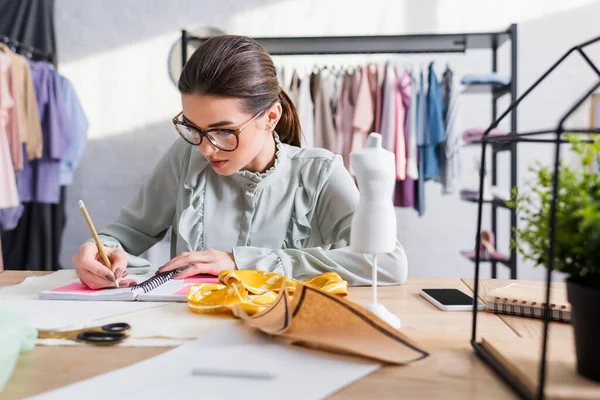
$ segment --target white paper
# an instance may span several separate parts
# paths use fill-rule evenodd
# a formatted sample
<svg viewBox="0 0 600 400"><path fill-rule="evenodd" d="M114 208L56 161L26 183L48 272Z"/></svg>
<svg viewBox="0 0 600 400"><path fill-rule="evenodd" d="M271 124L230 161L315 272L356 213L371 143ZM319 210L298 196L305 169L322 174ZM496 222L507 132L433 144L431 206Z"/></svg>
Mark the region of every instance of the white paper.
<svg viewBox="0 0 600 400"><path fill-rule="evenodd" d="M347 357L278 343L253 334L249 329L239 325L231 325L211 335L139 363L30 398L44 400L73 398L98 399L178 399L185 398L220 399L242 398L249 399L321 399L380 368L380 364L356 358ZM276 374L278 378L269 380L191 375L194 367L206 368L216 364L221 369L236 369L241 365ZM115 388L115 381L121 383Z"/></svg>
<svg viewBox="0 0 600 400"><path fill-rule="evenodd" d="M79 327L92 324L94 320L131 313L137 311L161 306L165 303L114 302L102 301L76 301L42 300L38 298L40 292L72 283L76 278L74 270L61 270L49 275L38 277L29 277L21 284L0 288L0 307L17 310L25 315L31 325L37 329L56 329L70 327Z"/></svg>
<svg viewBox="0 0 600 400"><path fill-rule="evenodd" d="M15 310L25 316L29 322L31 326L37 329L57 329L70 326L89 325L92 321L112 316L119 316L148 308L164 306L164 303L134 302L104 302L47 300L27 299L16 299L12 300L4 298L0 300L0 307Z"/></svg>

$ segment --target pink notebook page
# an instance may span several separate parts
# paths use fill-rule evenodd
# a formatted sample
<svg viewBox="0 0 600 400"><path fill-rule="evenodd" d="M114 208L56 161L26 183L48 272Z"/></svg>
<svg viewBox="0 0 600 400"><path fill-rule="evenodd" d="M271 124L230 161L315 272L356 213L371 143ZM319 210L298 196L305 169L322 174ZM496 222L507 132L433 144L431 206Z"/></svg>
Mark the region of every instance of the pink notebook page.
<svg viewBox="0 0 600 400"><path fill-rule="evenodd" d="M89 288L85 285L80 282L75 282L68 285L56 288L50 291L55 292L66 292L87 293L92 294L100 291L104 289L91 289Z"/></svg>
<svg viewBox="0 0 600 400"><path fill-rule="evenodd" d="M218 277L216 276L208 275L204 275L202 276L193 276L185 278L184 282L187 283L191 284L212 283L218 283Z"/></svg>
<svg viewBox="0 0 600 400"><path fill-rule="evenodd" d="M180 289L173 294L177 295L180 295L187 296L187 295L189 288L193 285L188 285Z"/></svg>

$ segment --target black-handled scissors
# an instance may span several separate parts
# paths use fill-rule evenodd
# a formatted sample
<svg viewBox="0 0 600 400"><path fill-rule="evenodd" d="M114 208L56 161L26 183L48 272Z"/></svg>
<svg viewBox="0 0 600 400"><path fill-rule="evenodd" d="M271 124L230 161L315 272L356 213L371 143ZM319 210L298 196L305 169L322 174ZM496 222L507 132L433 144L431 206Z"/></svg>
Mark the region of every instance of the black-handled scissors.
<svg viewBox="0 0 600 400"><path fill-rule="evenodd" d="M50 331L38 330L38 338L61 338L73 340L89 344L103 346L114 345L120 343L130 336L128 334L131 329L129 324L121 322L122 323L113 323L100 326L68 331Z"/></svg>

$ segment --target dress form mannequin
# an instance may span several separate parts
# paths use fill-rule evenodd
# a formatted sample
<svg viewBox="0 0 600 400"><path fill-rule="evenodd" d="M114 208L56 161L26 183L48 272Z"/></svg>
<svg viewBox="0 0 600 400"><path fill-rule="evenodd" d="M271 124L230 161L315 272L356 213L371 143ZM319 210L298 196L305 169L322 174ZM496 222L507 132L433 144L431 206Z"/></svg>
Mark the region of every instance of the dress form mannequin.
<svg viewBox="0 0 600 400"><path fill-rule="evenodd" d="M353 216L350 239L350 247L353 252L373 254L373 272L372 279L373 301L366 308L396 329L400 328L400 320L383 306L377 302L377 253L389 253L395 251L396 241L396 216L392 198L395 182L395 157L393 153L381 147L382 137L377 133L370 133L363 149L350 153L350 159L360 192L360 198L358 206Z"/></svg>

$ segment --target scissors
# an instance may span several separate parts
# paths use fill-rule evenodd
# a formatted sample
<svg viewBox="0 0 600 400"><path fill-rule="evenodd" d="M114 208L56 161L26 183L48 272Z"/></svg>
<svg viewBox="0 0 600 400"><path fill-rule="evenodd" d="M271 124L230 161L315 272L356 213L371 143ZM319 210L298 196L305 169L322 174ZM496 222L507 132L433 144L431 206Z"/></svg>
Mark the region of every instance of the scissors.
<svg viewBox="0 0 600 400"><path fill-rule="evenodd" d="M64 331L40 330L38 332L38 338L63 338L94 345L105 346L114 345L120 343L130 336L128 334L131 329L129 324L121 322L122 323L113 323L100 326L85 328L77 330Z"/></svg>

